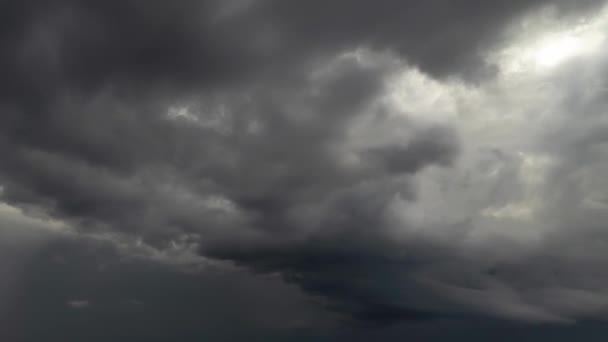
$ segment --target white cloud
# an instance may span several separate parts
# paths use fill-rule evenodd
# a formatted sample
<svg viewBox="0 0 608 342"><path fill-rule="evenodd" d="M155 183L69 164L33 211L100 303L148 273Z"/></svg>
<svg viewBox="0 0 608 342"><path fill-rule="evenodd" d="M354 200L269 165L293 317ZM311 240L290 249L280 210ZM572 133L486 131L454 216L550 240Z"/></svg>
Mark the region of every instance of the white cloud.
<svg viewBox="0 0 608 342"><path fill-rule="evenodd" d="M74 309L83 309L88 307L92 304L87 300L71 300L66 303L69 307L70 307Z"/></svg>

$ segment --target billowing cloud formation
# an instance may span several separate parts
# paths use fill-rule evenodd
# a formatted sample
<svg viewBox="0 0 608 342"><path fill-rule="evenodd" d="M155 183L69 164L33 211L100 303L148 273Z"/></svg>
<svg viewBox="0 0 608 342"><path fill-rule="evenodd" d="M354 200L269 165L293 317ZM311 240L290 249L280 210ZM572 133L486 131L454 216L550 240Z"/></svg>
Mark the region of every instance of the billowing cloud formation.
<svg viewBox="0 0 608 342"><path fill-rule="evenodd" d="M563 322L606 314L604 231L608 193L604 190L606 58L606 16L600 2L524 1L497 4L484 1L376 1L372 2L198 1L167 2L155 1L65 2L26 1L2 5L11 18L2 24L0 66L7 81L0 94L0 135L2 200L11 206L52 218L83 236L109 236L125 247L209 261L229 261L258 272L277 273L323 301L328 307L365 321L388 322L474 314L522 320ZM89 300L69 298L77 307Z"/></svg>

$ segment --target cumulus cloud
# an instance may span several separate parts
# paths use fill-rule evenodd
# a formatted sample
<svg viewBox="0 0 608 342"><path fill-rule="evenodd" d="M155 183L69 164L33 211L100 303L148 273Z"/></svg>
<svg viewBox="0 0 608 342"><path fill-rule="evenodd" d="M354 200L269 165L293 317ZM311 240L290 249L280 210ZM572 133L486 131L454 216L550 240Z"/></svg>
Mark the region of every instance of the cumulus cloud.
<svg viewBox="0 0 608 342"><path fill-rule="evenodd" d="M259 273L278 274L329 308L363 321L382 322L474 315L530 321L568 322L586 318L603 318L606 312L604 232L608 194L604 191L606 58L608 16L600 1L514 1L502 4L473 1L379 1L371 2L201 1L41 2L31 0L2 5L10 17L0 29L0 67L9 85L0 88L0 183L5 207L52 220L44 225L80 236L110 241L124 256L141 257L174 266L230 263ZM67 306L79 308L89 302L67 299Z"/></svg>

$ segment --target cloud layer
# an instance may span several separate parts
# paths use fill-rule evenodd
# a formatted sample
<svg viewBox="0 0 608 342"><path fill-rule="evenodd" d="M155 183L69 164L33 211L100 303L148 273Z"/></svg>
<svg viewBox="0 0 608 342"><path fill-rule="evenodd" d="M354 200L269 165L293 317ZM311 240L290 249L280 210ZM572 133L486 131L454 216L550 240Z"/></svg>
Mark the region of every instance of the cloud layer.
<svg viewBox="0 0 608 342"><path fill-rule="evenodd" d="M31 0L0 5L10 19L0 25L0 69L6 80L0 91L0 179L3 207L12 212L18 209L44 229L112 242L126 255L142 255L178 267L191 263L234 264L255 272L278 275L333 310L363 322L381 323L474 315L529 321L567 322L605 316L607 301L603 271L608 261L605 250L608 189L605 184L607 67L606 60L608 17L600 1L516 1L500 4L478 1L300 1L68 1L45 2ZM84 310L96 304L85 298L66 298L67 306Z"/></svg>

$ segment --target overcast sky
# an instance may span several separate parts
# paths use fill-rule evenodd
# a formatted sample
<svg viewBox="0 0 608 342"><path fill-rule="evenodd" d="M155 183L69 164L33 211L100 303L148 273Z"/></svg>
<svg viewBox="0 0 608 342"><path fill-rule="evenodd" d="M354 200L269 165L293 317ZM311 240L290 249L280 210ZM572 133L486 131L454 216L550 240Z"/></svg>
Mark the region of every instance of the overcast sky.
<svg viewBox="0 0 608 342"><path fill-rule="evenodd" d="M602 0L36 0L4 0L0 6L0 340L9 342L60 341L523 341L603 341L608 334L608 102L608 5Z"/></svg>

